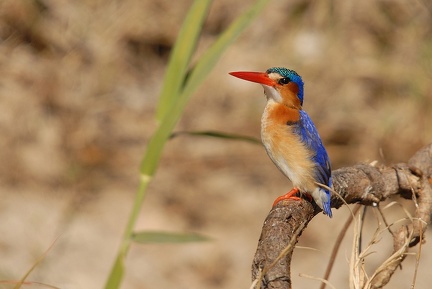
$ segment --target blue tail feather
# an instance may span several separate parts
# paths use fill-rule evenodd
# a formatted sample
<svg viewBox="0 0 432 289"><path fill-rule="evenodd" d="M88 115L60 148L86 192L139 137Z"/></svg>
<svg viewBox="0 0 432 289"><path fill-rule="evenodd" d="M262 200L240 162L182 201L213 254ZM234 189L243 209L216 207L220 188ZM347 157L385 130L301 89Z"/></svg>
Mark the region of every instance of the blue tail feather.
<svg viewBox="0 0 432 289"><path fill-rule="evenodd" d="M331 219L332 217L331 205L330 196L330 192L326 190L325 191L326 197L326 201L323 202L323 210L324 214L328 215Z"/></svg>

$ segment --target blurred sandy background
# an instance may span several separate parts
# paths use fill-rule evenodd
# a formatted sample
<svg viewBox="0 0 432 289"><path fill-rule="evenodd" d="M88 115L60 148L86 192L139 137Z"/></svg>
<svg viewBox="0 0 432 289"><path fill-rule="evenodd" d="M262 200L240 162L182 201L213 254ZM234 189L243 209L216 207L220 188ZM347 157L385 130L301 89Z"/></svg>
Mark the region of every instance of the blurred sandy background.
<svg viewBox="0 0 432 289"><path fill-rule="evenodd" d="M113 262L138 184L138 165L149 137L156 127L154 112L169 54L190 1L0 0L0 280L17 280L32 266L38 257L59 237L58 241L28 279L67 289L102 288ZM230 77L227 72L238 70L262 71L274 65L295 69L305 80L305 108L315 122L331 157L334 168L375 160L385 163L405 162L416 150L432 141L432 7L429 1L382 0L378 1L275 1L271 2L258 18L227 51L191 101L176 130L216 130L259 137L260 116L265 102L261 87ZM145 201L138 228L198 232L213 238L213 242L182 245L133 245L127 261L127 273L122 288L249 288L251 263L263 221L275 197L289 190L291 185L274 167L261 146L241 142L181 136L170 141L165 150L160 168ZM333 220L319 214L311 224L298 245L313 247L319 251L297 250L294 257L293 275L295 288L319 288L319 282L299 277L298 272L322 277L334 240L349 212L343 208L334 212ZM250 0L214 2L204 29L197 56L210 45L232 20L248 7ZM351 235L350 228L330 281L338 288L347 288ZM432 262L431 235L428 231L429 242L424 244L416 288L430 288ZM397 273L387 288L409 288L414 271L414 256L409 256L401 271ZM387 255L393 250L389 238L383 237L378 255ZM370 209L367 228L373 231L377 225ZM369 274L380 259L371 256ZM397 209L389 216L395 220L404 214ZM13 288L12 284L0 284L0 288Z"/></svg>

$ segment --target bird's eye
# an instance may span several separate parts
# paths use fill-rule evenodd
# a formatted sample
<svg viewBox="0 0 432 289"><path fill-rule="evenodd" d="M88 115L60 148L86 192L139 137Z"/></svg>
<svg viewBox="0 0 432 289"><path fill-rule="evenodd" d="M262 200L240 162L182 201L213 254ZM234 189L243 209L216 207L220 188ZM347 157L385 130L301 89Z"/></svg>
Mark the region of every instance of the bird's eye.
<svg viewBox="0 0 432 289"><path fill-rule="evenodd" d="M284 85L289 83L291 80L290 78L286 77L279 79L278 82L280 85Z"/></svg>

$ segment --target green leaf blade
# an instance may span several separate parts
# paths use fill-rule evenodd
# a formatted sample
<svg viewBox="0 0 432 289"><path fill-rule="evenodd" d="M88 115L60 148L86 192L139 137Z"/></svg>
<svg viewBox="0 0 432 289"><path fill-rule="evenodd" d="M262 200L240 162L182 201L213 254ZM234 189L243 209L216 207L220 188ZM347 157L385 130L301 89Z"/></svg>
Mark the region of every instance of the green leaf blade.
<svg viewBox="0 0 432 289"><path fill-rule="evenodd" d="M247 136L235 134L233 134L217 131L180 131L178 132L172 133L171 138L179 137L177 136L183 135L196 136L211 137L225 139L232 140L236 140L248 142L261 145L262 144L260 140L254 137Z"/></svg>
<svg viewBox="0 0 432 289"><path fill-rule="evenodd" d="M124 256L123 254L119 254L112 268L108 279L104 288L107 289L116 289L120 288L120 285L123 278L124 272Z"/></svg>
<svg viewBox="0 0 432 289"><path fill-rule="evenodd" d="M175 104L175 99L178 95L183 83L192 55L195 50L204 21L208 13L209 8L212 1L210 0L198 0L193 3L184 21L170 57L167 70L164 79L164 84L161 92L157 109L156 116L159 121L163 119L164 115L168 112L171 106Z"/></svg>
<svg viewBox="0 0 432 289"><path fill-rule="evenodd" d="M144 244L148 244L173 243L180 243L199 242L210 241L211 239L205 236L195 233L181 233L175 232L153 231L142 231L134 233L131 237L131 240L137 243Z"/></svg>

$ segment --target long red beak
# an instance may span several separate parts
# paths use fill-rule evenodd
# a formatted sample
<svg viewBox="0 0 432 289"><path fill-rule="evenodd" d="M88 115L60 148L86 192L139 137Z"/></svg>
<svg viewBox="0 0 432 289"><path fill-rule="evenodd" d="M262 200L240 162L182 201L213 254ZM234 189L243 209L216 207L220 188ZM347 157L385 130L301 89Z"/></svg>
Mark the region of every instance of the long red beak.
<svg viewBox="0 0 432 289"><path fill-rule="evenodd" d="M262 84L270 86L275 86L276 82L270 78L269 78L267 73L259 72L247 72L242 71L238 72L230 72L229 74L238 78L245 80Z"/></svg>

